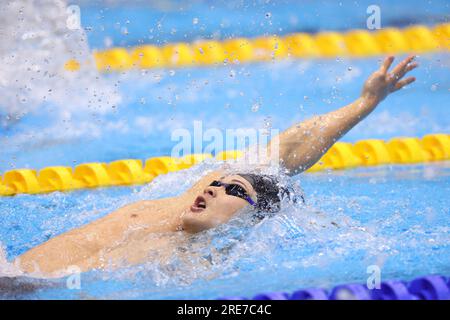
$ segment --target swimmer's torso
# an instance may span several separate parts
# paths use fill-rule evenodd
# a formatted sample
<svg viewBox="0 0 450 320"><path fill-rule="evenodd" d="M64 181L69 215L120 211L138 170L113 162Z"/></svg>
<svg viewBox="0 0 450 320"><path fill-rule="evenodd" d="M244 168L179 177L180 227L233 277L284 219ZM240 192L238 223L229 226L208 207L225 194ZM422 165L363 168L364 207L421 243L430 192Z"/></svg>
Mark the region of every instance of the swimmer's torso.
<svg viewBox="0 0 450 320"><path fill-rule="evenodd" d="M49 274L72 265L78 266L83 271L92 268L101 267L101 260L100 253L112 250L126 241L132 241L140 238L150 233L160 233L176 231L180 207L184 206L183 199L170 198L151 201L143 201L122 208L117 211L87 225L83 226L51 239L45 243L32 249L20 257L20 267L27 272L35 272Z"/></svg>
<svg viewBox="0 0 450 320"><path fill-rule="evenodd" d="M165 247L168 254L171 250L169 241L163 237L148 237L152 234L161 234L179 231L181 213L189 207L195 194L199 192L214 179L220 176L221 172L214 172L202 178L190 189L181 196L155 200L141 201L124 207L96 221L58 236L32 249L19 257L16 261L24 272L57 277L63 275L65 270L70 266L75 266L84 271L95 268L105 268L117 266L122 261L131 264L143 262L152 249L162 251Z"/></svg>

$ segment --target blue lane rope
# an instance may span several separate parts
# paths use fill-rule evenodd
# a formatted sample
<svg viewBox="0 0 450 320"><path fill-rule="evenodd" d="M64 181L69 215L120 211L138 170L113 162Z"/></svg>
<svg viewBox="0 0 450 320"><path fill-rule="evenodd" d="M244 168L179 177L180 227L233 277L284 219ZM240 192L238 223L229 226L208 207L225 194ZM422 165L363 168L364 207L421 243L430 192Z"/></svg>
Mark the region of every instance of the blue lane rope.
<svg viewBox="0 0 450 320"><path fill-rule="evenodd" d="M429 275L417 278L411 281L392 280L381 282L380 288L369 290L366 285L358 284L344 284L336 286L330 290L318 288L310 288L297 290L291 293L285 292L270 292L260 293L250 298L239 296L227 296L219 298L218 300L347 300L351 299L356 300L450 300L450 277L438 275Z"/></svg>

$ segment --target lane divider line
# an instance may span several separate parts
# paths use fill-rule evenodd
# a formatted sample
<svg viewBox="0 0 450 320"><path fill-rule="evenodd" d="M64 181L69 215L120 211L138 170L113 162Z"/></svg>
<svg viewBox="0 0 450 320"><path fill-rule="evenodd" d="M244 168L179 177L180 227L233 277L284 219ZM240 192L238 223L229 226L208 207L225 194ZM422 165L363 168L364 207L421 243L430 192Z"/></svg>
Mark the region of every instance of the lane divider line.
<svg viewBox="0 0 450 320"><path fill-rule="evenodd" d="M227 296L216 299L219 300L450 300L450 278L442 275L433 274L416 278L411 281L404 281L395 279L381 282L379 288L368 289L367 284L354 283L338 285L329 290L321 288L310 288L300 289L293 292L266 292L257 294L251 298L240 296Z"/></svg>
<svg viewBox="0 0 450 320"><path fill-rule="evenodd" d="M30 194L35 194L91 188L114 186L139 185L151 182L156 176L189 168L209 158L213 158L212 154L191 154L180 158L174 158L167 156L149 158L144 163L138 159L128 159L118 160L108 163L86 163L78 165L74 168L62 166L46 167L38 171L31 169L16 169L5 172L0 178L0 196L8 196L25 193ZM392 138L388 142L378 139L369 139L357 141L356 143L336 142L315 165L310 168L305 172L347 169L356 167L395 164L414 164L450 160L450 134L427 134L422 139L411 137L402 137ZM221 161L235 160L243 156L243 152L238 150L229 150L218 153L214 159Z"/></svg>
<svg viewBox="0 0 450 320"><path fill-rule="evenodd" d="M423 53L450 50L450 23L444 23L431 27L420 25L413 25L402 29L391 27L372 31L359 29L343 32L325 31L314 34L300 32L281 36L272 35L253 38L237 38L220 41L212 40L201 40L190 43L171 43L163 46L147 45L138 46L130 49L118 47L93 52L94 59L97 69L104 72L115 72L133 69L147 69L152 68L223 65L224 63L237 64L287 58L324 58L347 57L367 57L390 54ZM78 71L81 63L75 59L69 59L64 66L67 71Z"/></svg>

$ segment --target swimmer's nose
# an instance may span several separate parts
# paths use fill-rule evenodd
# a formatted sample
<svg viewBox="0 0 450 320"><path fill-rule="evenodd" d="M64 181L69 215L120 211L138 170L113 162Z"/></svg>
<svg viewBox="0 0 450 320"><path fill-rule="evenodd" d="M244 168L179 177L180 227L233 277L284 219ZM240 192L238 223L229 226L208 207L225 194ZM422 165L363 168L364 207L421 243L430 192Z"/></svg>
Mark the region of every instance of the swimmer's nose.
<svg viewBox="0 0 450 320"><path fill-rule="evenodd" d="M216 188L212 187L213 186L208 186L208 187L204 189L204 193L205 195L208 194L212 197L213 197L213 198L217 196L217 193Z"/></svg>

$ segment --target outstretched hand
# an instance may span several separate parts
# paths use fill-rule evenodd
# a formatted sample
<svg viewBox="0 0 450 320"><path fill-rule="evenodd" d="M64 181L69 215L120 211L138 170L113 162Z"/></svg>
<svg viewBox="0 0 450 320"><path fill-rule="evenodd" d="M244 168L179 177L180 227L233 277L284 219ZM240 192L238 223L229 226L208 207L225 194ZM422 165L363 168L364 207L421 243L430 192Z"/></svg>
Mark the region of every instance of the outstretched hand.
<svg viewBox="0 0 450 320"><path fill-rule="evenodd" d="M400 89L416 80L415 77L408 77L404 79L403 78L407 73L417 67L417 63L412 61L416 58L414 55L410 55L402 61L389 72L389 68L394 60L394 56L390 56L385 58L380 68L371 75L367 80L364 85L362 93L362 97L376 104L382 101L387 95Z"/></svg>

